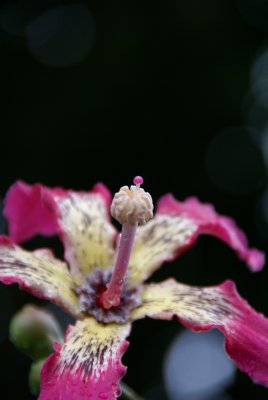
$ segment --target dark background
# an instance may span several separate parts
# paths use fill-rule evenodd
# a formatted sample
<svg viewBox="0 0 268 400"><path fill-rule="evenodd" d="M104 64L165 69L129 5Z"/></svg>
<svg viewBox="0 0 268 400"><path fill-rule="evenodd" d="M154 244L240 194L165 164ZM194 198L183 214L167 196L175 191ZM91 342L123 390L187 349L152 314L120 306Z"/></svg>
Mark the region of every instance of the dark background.
<svg viewBox="0 0 268 400"><path fill-rule="evenodd" d="M268 247L267 141L268 101L268 61L265 55L268 48L268 8L266 0L188 0L158 0L58 2L40 0L36 2L2 2L0 8L0 84L1 92L0 125L1 150L0 155L0 195L3 199L9 186L17 179L79 189L88 189L97 181L104 181L114 193L122 185L131 183L133 176L139 174L144 177L146 190L156 199L163 193L172 192L179 200L191 195L214 204L219 212L232 216L247 233L251 244L266 251ZM240 292L257 309L268 315L268 271L252 275L226 245L211 237L201 237L194 248L155 274L155 281L171 275L184 282L194 284L217 284L228 278L235 280ZM179 324L146 320L135 323L131 338L131 345L123 360L130 366L125 381L142 394L156 387L161 391L163 358L169 343L180 329ZM33 300L31 296L11 287L0 286L1 311L0 316L0 396L7 392L10 399L30 399L27 384L28 359L16 351L8 340L8 322L15 311L23 304ZM237 372L235 382L228 390L231 399L267 399L267 390L255 384L244 374ZM48 244L58 246L56 241L39 239L28 246Z"/></svg>

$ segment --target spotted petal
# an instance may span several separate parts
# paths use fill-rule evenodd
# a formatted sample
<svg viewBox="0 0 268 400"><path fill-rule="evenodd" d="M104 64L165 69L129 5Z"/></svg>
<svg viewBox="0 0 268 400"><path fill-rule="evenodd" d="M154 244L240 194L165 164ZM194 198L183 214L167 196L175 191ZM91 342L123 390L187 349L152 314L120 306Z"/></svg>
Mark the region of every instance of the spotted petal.
<svg viewBox="0 0 268 400"><path fill-rule="evenodd" d="M175 282L175 280L171 279L159 284L149 284L144 286L144 291L142 297L143 305L133 311L133 318L138 319L147 316L156 319L170 319L175 315L183 325L195 331L205 331L214 328L218 328L225 336L225 347L228 354L242 371L246 372L255 382L268 386L268 319L261 314L256 312L246 301L239 296L232 281L225 281L222 285L211 287L193 287Z"/></svg>
<svg viewBox="0 0 268 400"><path fill-rule="evenodd" d="M35 252L29 252L22 249L14 244L6 237L0 235L0 282L7 284L18 283L20 287L38 297L50 300L68 311L76 317L79 313L78 300L73 290L74 283L65 263L58 260L54 257L52 253L47 250L42 249Z"/></svg>
<svg viewBox="0 0 268 400"><path fill-rule="evenodd" d="M182 202L177 201L172 195L169 194L164 196L160 199L155 217L146 225L138 228L132 255L130 262L129 277L131 283L135 285L147 279L155 270L161 266L164 261L172 260L177 256L193 245L200 234L210 234L219 238L229 245L248 266L253 271L259 271L264 265L264 254L257 250L249 248L245 234L238 228L233 220L228 217L219 215L210 204L201 204L196 198L190 198Z"/></svg>
<svg viewBox="0 0 268 400"><path fill-rule="evenodd" d="M196 226L191 220L177 216L173 216L156 214L154 218L144 226L139 226L137 229L134 245L131 256L128 272L129 281L131 285L135 286L141 282L146 280L155 270L161 266L164 261L171 260L183 249L184 249L186 244L195 233L196 231Z"/></svg>
<svg viewBox="0 0 268 400"><path fill-rule="evenodd" d="M111 195L103 184L97 184L91 192L79 192L69 191L58 188L51 189L40 184L30 185L23 182L17 182L10 189L6 197L4 211L9 223L10 236L18 242L26 240L37 234L52 235L58 233L65 244L65 256L71 267L72 272L77 273L81 272L86 273L95 267L105 267L110 265L114 256L114 242L116 232L110 222L108 211Z"/></svg>
<svg viewBox="0 0 268 400"><path fill-rule="evenodd" d="M121 392L118 382L126 372L126 367L121 364L121 357L129 345L126 339L130 331L130 324L121 325L111 324L101 325L92 318L87 318L82 321L77 322L75 326L70 326L67 331L64 344L56 346L56 352L49 357L45 363L41 375L41 391L39 400L57 400L61 399L76 400L101 399L113 400L120 396Z"/></svg>

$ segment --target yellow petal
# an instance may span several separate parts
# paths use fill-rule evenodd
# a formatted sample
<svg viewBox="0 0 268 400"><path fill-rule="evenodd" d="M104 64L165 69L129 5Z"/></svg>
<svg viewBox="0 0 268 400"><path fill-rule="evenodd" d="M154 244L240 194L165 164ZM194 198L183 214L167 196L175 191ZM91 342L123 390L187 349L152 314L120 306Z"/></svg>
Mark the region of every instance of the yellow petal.
<svg viewBox="0 0 268 400"><path fill-rule="evenodd" d="M97 193L75 193L73 192L58 200L58 204L60 211L60 221L65 247L65 256L70 264L72 273L79 275L88 275L93 268L98 267L98 268L111 266L114 256L114 244L116 231L110 222L107 210L107 206L103 198Z"/></svg>
<svg viewBox="0 0 268 400"><path fill-rule="evenodd" d="M154 218L144 226L138 226L134 246L132 251L128 273L129 283L134 286L144 281L157 269L161 266L163 262L173 259L186 244L188 239L191 238L196 229L196 225L187 218L171 215L166 215L156 214Z"/></svg>
<svg viewBox="0 0 268 400"><path fill-rule="evenodd" d="M232 305L221 286L203 287L199 287L191 286L176 282L173 278L160 283L144 284L143 291L141 297L142 302L141 306L133 310L131 314L133 319L139 319L147 316L158 319L170 319L175 315L185 320L194 325L207 325L211 323L216 324L220 324L224 316L228 314L231 315L235 308Z"/></svg>

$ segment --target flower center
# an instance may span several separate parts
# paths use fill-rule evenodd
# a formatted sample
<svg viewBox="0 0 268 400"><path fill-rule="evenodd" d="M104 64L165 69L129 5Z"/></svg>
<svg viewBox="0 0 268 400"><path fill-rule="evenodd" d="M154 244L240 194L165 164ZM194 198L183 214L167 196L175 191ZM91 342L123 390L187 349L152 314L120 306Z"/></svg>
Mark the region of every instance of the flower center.
<svg viewBox="0 0 268 400"><path fill-rule="evenodd" d="M117 257L114 269L105 290L99 295L99 302L102 307L107 310L111 308L119 306L123 299L123 292L125 277L126 275L137 226L146 224L153 216L153 205L151 195L143 190L140 186L143 182L143 178L138 176L133 179L134 186L133 184L130 188L127 186L123 186L118 193L115 194L111 207L111 215L119 221L122 225L122 229Z"/></svg>
<svg viewBox="0 0 268 400"><path fill-rule="evenodd" d="M129 320L130 311L141 304L139 292L138 288L130 288L124 287L122 291L120 305L106 309L102 305L101 298L104 292L107 290L106 285L110 281L112 274L111 270L96 268L86 280L79 286L75 290L79 297L80 303L81 311L85 312L94 316L99 322L106 323L114 322L119 323L123 323Z"/></svg>

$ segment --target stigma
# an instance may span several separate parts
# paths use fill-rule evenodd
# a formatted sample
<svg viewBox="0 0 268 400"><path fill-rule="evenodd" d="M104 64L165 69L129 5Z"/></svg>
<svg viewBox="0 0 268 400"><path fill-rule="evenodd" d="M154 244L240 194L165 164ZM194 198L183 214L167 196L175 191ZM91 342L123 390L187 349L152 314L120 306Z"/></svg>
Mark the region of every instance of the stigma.
<svg viewBox="0 0 268 400"><path fill-rule="evenodd" d="M133 181L134 185L121 187L118 193L115 194L111 206L111 214L118 222L122 224L122 229L116 261L110 281L107 285L105 290L101 295L99 302L104 309L109 309L113 307L118 307L120 304L128 266L134 242L137 226L146 224L153 216L153 202L150 194L146 192L140 186L143 182L143 178L139 176L136 176Z"/></svg>

